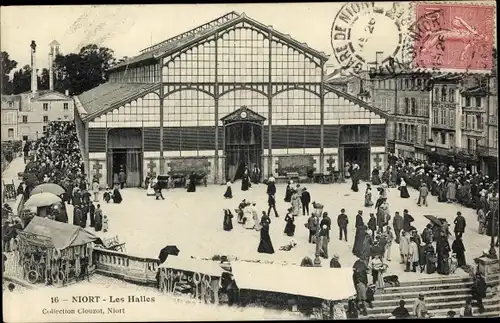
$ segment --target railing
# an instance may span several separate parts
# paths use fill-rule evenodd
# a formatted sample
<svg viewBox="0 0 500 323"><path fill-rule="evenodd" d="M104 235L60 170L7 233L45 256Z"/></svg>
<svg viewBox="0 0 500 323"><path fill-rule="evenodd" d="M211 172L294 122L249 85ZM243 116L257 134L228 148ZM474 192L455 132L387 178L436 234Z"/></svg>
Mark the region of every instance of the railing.
<svg viewBox="0 0 500 323"><path fill-rule="evenodd" d="M96 264L96 272L101 274L110 276L132 282L142 284L153 285L157 283L156 277L159 263L158 259L135 256L119 252L97 248L95 248L93 252L94 263Z"/></svg>

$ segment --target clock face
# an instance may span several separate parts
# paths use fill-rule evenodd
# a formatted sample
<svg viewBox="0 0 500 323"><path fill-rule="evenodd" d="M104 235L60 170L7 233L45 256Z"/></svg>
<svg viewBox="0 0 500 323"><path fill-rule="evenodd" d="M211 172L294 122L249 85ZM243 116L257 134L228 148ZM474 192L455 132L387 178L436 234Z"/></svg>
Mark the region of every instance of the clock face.
<svg viewBox="0 0 500 323"><path fill-rule="evenodd" d="M243 111L243 113L242 111L240 115L241 117L242 118L246 118L247 116L247 112Z"/></svg>

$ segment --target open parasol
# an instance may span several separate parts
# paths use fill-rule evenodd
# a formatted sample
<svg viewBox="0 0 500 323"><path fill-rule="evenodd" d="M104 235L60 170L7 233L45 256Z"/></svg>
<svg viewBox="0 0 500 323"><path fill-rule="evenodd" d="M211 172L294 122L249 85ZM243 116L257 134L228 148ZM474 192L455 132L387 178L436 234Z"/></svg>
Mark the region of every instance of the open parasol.
<svg viewBox="0 0 500 323"><path fill-rule="evenodd" d="M169 255L178 256L178 255L180 251L175 245L167 245L167 246L162 249L161 249L160 253L158 257L160 261L160 263L164 263Z"/></svg>
<svg viewBox="0 0 500 323"><path fill-rule="evenodd" d="M28 199L24 205L26 207L38 207L49 206L55 203L60 203L61 199L57 196L51 193L47 192L43 192L38 194L33 195Z"/></svg>
<svg viewBox="0 0 500 323"><path fill-rule="evenodd" d="M431 221L434 224L440 226L442 226L442 221L440 219L433 215L424 215L424 217Z"/></svg>
<svg viewBox="0 0 500 323"><path fill-rule="evenodd" d="M54 194L55 195L59 196L64 193L65 193L65 189L58 185L54 183L45 183L37 186L31 191L30 196L41 193L45 192Z"/></svg>

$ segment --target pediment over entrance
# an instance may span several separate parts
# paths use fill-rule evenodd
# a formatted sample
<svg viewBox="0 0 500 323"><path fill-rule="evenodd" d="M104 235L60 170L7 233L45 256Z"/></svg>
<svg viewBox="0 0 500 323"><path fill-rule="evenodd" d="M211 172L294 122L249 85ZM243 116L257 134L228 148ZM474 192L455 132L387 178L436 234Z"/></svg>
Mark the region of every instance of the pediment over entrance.
<svg viewBox="0 0 500 323"><path fill-rule="evenodd" d="M266 120L266 118L250 109L245 106L242 106L242 107L236 110L231 113L220 119L221 121L226 123L240 121L247 121L262 122Z"/></svg>

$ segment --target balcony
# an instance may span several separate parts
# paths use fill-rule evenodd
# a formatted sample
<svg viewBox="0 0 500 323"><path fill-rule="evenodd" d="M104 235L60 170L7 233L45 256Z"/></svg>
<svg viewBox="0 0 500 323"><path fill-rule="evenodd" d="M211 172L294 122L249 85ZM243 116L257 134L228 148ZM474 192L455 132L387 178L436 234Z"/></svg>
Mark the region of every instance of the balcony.
<svg viewBox="0 0 500 323"><path fill-rule="evenodd" d="M489 157L498 158L498 148L494 148L487 146L479 146L477 150L478 151L478 155L484 157Z"/></svg>
<svg viewBox="0 0 500 323"><path fill-rule="evenodd" d="M455 126L453 125L454 126L444 124L440 124L434 123L432 125L432 129L442 129L451 131L455 131Z"/></svg>
<svg viewBox="0 0 500 323"><path fill-rule="evenodd" d="M449 102L437 101L433 101L432 104L432 108L442 108L455 109L458 103L454 102Z"/></svg>
<svg viewBox="0 0 500 323"><path fill-rule="evenodd" d="M459 157L477 158L477 157L479 153L480 149L476 148L475 149L461 148L456 148L455 150L454 148L454 153Z"/></svg>
<svg viewBox="0 0 500 323"><path fill-rule="evenodd" d="M427 141L424 147L424 151L429 154L436 154L442 156L453 156L454 152L452 148L447 144L442 144L437 142L433 142Z"/></svg>
<svg viewBox="0 0 500 323"><path fill-rule="evenodd" d="M486 136L485 129L471 128L461 128L463 134L467 135L484 137Z"/></svg>
<svg viewBox="0 0 500 323"><path fill-rule="evenodd" d="M481 106L480 107L472 106L462 106L463 112L476 113L485 113L486 111L485 107Z"/></svg>

